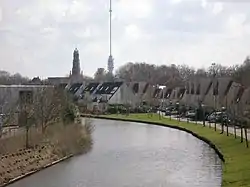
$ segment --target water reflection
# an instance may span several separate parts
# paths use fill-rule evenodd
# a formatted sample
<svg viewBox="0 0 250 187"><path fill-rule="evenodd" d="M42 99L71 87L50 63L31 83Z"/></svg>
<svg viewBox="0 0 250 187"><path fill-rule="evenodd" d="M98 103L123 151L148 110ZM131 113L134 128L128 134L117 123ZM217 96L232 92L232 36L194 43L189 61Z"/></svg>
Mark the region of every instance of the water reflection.
<svg viewBox="0 0 250 187"><path fill-rule="evenodd" d="M85 155L76 157L70 160L47 169L9 186L12 187L104 187L176 187L217 187L221 186L221 163L218 157L212 149L206 144L187 133L172 129L162 127L124 122L94 120L95 127L94 138L94 146L91 152Z"/></svg>

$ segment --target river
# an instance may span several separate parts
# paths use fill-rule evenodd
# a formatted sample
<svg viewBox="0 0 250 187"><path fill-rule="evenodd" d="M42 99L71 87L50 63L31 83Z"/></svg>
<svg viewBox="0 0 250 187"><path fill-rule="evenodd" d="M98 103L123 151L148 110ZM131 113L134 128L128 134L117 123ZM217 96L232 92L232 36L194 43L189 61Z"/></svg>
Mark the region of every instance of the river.
<svg viewBox="0 0 250 187"><path fill-rule="evenodd" d="M222 164L219 158L211 148L205 143L187 133L173 129L157 126L124 122L101 120L93 120L93 124L95 128L93 135L94 142L93 149L87 154L78 156L37 173L11 185L8 187L221 187Z"/></svg>

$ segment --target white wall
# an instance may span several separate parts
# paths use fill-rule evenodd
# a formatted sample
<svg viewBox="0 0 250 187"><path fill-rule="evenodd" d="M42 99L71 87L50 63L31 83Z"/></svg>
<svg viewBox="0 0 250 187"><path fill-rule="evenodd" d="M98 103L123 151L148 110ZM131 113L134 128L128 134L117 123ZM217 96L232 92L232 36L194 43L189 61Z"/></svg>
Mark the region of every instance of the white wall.
<svg viewBox="0 0 250 187"><path fill-rule="evenodd" d="M14 107L17 103L19 99L19 92L22 91L33 91L34 93L36 92L43 87L51 87L52 89L52 86L33 85L9 85L11 86L0 85L0 105L5 105L3 106L7 109L6 110L11 107Z"/></svg>
<svg viewBox="0 0 250 187"><path fill-rule="evenodd" d="M128 103L132 105L133 107L138 104L139 101L138 100L130 88L124 83L122 85L116 92L108 102L110 104L128 104Z"/></svg>

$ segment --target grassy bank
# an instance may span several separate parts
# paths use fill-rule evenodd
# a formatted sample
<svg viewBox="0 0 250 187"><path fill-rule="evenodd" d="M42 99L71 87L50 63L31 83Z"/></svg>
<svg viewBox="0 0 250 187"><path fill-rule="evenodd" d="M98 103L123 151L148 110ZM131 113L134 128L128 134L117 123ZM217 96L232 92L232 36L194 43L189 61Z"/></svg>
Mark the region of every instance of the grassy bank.
<svg viewBox="0 0 250 187"><path fill-rule="evenodd" d="M179 122L175 120L171 120L166 118L159 119L159 116L155 114L151 117L146 114L132 114L128 116L120 115L110 115L106 116L116 119L121 119L138 120L152 122L158 122L175 127L178 126L190 130L195 133L205 138L210 140L220 151L224 155L225 161L223 165L223 182L222 187L250 187L250 149L246 148L244 143L240 143L240 138L235 139L233 135L228 136L219 134L219 132L215 132L214 130L207 127L203 127L202 125L192 124L194 123Z"/></svg>

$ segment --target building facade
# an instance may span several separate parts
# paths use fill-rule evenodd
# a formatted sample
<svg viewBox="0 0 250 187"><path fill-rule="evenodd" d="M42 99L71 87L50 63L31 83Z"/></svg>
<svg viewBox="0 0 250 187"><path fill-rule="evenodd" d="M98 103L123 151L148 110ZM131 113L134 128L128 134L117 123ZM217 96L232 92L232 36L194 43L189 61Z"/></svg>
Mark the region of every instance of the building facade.
<svg viewBox="0 0 250 187"><path fill-rule="evenodd" d="M52 85L56 85L67 84L71 85L76 83L80 83L84 82L84 81L80 65L80 62L79 51L76 47L74 51L73 50L73 55L72 70L70 71L70 75L67 77L48 77L48 83Z"/></svg>

